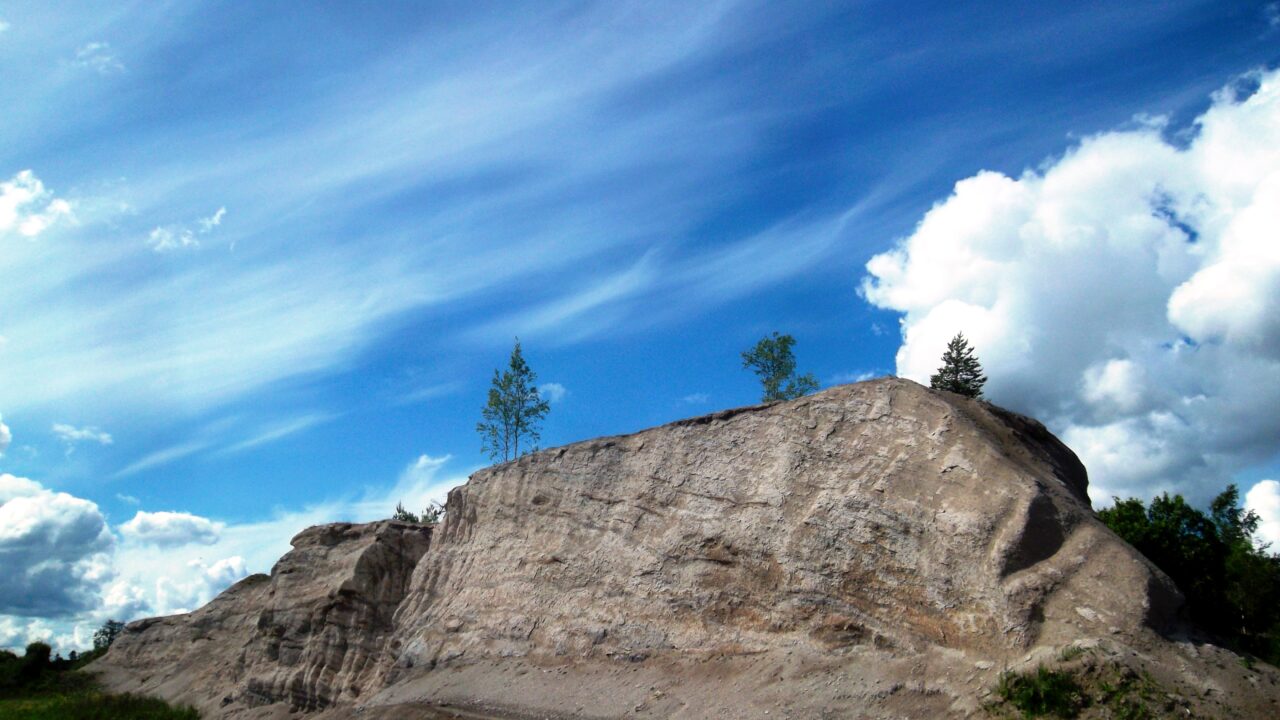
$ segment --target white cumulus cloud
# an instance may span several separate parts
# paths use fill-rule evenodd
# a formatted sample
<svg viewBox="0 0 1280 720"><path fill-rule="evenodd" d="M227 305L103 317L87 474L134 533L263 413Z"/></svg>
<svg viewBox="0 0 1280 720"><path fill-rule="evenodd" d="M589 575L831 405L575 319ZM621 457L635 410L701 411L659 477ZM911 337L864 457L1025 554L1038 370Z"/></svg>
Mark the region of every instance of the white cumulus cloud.
<svg viewBox="0 0 1280 720"><path fill-rule="evenodd" d="M1255 484L1245 495L1245 507L1258 515L1260 522L1256 539L1264 543L1269 543L1271 552L1280 552L1280 481L1272 480L1264 480Z"/></svg>
<svg viewBox="0 0 1280 720"><path fill-rule="evenodd" d="M538 388L540 397L551 404L557 403L564 399L568 392L563 384L552 382L542 384Z"/></svg>
<svg viewBox="0 0 1280 720"><path fill-rule="evenodd" d="M96 607L101 586L109 577L109 553L113 546L113 539L96 504L61 492L50 491L36 481L0 473L0 566L3 570L3 580L0 584L0 614L27 616L60 617Z"/></svg>
<svg viewBox="0 0 1280 720"><path fill-rule="evenodd" d="M2 456L12 442L12 434L10 429L3 421L3 416L0 414L0 456Z"/></svg>
<svg viewBox="0 0 1280 720"><path fill-rule="evenodd" d="M290 538L312 525L338 521L364 522L389 517L399 500L414 511L445 500L448 490L466 480L465 475L441 474L451 457L423 455L408 464L392 486L371 487L349 497L332 499L297 511L278 513L259 522L224 524L184 513L141 512L118 529L123 541L115 543L94 503L44 489L37 481L0 474L0 572L0 640L0 647L17 647L38 639L48 640L63 652L87 647L94 630L108 618L123 620L188 611L199 607L250 572L266 572L290 547ZM38 513L12 506L14 502L36 500L48 507ZM8 583L10 569L35 568L33 581L18 575ZM123 501L137 504L137 500L124 496Z"/></svg>
<svg viewBox="0 0 1280 720"><path fill-rule="evenodd" d="M128 540L165 547L179 546L196 543L210 545L217 542L224 525L205 518L187 513L162 511L158 512L138 511L133 518L119 527L120 535Z"/></svg>
<svg viewBox="0 0 1280 720"><path fill-rule="evenodd" d="M64 199L56 198L30 170L23 170L7 181L0 182L0 238L12 232L27 238L35 238L60 219L71 216L71 204Z"/></svg>
<svg viewBox="0 0 1280 720"><path fill-rule="evenodd" d="M162 576L155 580L155 600L149 606L150 611L162 615L190 612L203 605L227 587L248 575L244 558L236 555L208 564L199 559L188 561L187 566L188 572L181 577Z"/></svg>
<svg viewBox="0 0 1280 720"><path fill-rule="evenodd" d="M951 196L935 205L896 249L872 258L861 292L874 305L901 313L902 344L896 358L898 374L927 383L950 336L962 331L974 344L990 378L986 390L993 401L1043 419L1079 453L1091 472L1094 499L1105 504L1113 494L1147 496L1162 490L1182 492L1201 503L1222 489L1232 474L1275 453L1280 424L1280 294L1280 72L1258 73L1215 95L1209 109L1196 120L1189 140L1176 144L1163 137L1163 123L1140 123L1138 128L1090 136L1060 158L1016 177L985 171L957 183Z"/></svg>

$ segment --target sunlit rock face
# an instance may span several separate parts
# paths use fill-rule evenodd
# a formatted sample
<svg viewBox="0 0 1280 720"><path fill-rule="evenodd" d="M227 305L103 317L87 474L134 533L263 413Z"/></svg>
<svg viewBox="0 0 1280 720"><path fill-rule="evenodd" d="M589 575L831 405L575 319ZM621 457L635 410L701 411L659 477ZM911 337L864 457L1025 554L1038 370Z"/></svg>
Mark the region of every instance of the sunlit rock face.
<svg viewBox="0 0 1280 720"><path fill-rule="evenodd" d="M431 527L392 522L327 525L304 531L270 575L247 578L193 614L132 623L97 668L110 688L146 692L198 705L210 717L277 717L292 711L319 711L324 718L470 717L924 717L982 715L985 693L1002 669L1054 661L1068 644L1089 648L1087 657L1150 675L1192 701L1190 710L1248 717L1280 700L1276 672L1247 671L1226 651L1185 641L1178 592L1166 577L1103 526L1089 508L1087 474L1075 455L1038 423L980 402L888 378L831 389L789 402L730 410L642 431L545 450L480 472L450 494L444 523Z"/></svg>
<svg viewBox="0 0 1280 720"><path fill-rule="evenodd" d="M1097 633L1167 623L1180 601L1166 579L1098 523L1088 505L1086 472L1073 453L1032 420L895 378L837 388L787 403L724 412L621 437L605 438L538 453L478 473L453 493L435 547L420 564L396 621L401 664L424 665L458 657L526 655L643 657L657 653L755 652L795 643L830 650L864 644L912 652L931 645L996 652L1078 634L1082 623Z"/></svg>
<svg viewBox="0 0 1280 720"><path fill-rule="evenodd" d="M369 684L384 645L393 628L392 619L407 590L413 569L430 544L431 528L412 524L387 521L362 525L336 524L309 528L292 539L293 549L276 564L270 575L254 575L238 583L194 613L129 623L105 659L94 666L140 690L197 705L204 713L225 713L231 710L282 703L295 710L314 710L357 697Z"/></svg>

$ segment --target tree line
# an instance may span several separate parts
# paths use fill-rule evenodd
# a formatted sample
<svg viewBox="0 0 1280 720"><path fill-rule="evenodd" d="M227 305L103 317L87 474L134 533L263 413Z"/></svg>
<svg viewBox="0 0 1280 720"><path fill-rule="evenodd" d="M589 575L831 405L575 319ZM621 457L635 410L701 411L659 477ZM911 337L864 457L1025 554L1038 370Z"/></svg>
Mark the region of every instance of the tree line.
<svg viewBox="0 0 1280 720"><path fill-rule="evenodd" d="M172 707L158 699L129 694L117 695L103 692L92 673L79 671L106 652L124 628L123 623L109 619L94 635L94 649L83 653L72 650L67 658L52 653L52 648L45 642L31 642L21 657L7 650L0 650L0 718L21 718L69 720L198 720L199 713L192 707Z"/></svg>
<svg viewBox="0 0 1280 720"><path fill-rule="evenodd" d="M1256 513L1241 508L1238 487L1231 485L1213 499L1207 512L1193 507L1180 495L1161 494L1148 504L1137 498L1114 498L1114 506L1098 511L1098 517L1119 536L1142 553L1174 581L1185 596L1187 613L1193 622L1223 639L1237 650L1254 654L1272 664L1280 664L1280 556L1271 552L1268 545L1258 543L1255 537L1260 520Z"/></svg>

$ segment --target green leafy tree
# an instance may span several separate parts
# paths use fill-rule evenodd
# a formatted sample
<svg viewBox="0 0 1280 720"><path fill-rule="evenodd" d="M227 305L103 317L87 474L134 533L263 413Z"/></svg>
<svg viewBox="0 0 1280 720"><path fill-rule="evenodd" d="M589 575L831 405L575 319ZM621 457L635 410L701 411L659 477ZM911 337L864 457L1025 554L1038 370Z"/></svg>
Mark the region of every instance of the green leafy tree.
<svg viewBox="0 0 1280 720"><path fill-rule="evenodd" d="M1179 495L1162 494L1147 505L1138 499L1116 500L1113 506L1099 512L1099 516L1114 532L1138 549L1175 581L1186 597L1189 616L1200 625L1273 663L1280 661L1280 557L1253 542L1260 518L1240 506L1238 489L1232 484L1212 501L1208 514L1191 506Z"/></svg>
<svg viewBox="0 0 1280 720"><path fill-rule="evenodd" d="M26 646L25 654L17 676L23 683L31 683L50 669L50 661L53 649L47 644L42 642L33 642Z"/></svg>
<svg viewBox="0 0 1280 720"><path fill-rule="evenodd" d="M751 349L742 353L743 367L752 370L760 379L763 391L762 402L772 402L797 398L817 390L819 386L817 379L811 374L796 376L796 360L792 349L796 341L790 334L782 335L775 331L761 340Z"/></svg>
<svg viewBox="0 0 1280 720"><path fill-rule="evenodd" d="M944 390L975 398L982 398L982 389L987 380L983 373L981 365L972 348L962 334L958 333L949 343L942 357L942 364L937 373L931 376L931 388Z"/></svg>
<svg viewBox="0 0 1280 720"><path fill-rule="evenodd" d="M109 619L94 633L93 640L95 650L105 652L124 629L124 623L113 619Z"/></svg>
<svg viewBox="0 0 1280 720"><path fill-rule="evenodd" d="M540 437L540 425L549 410L549 404L540 397L536 384L536 376L523 357L521 345L517 337L506 371L495 370L487 401L482 411L482 419L477 425L477 431L482 437L482 450L493 460L507 461L519 457L522 444L525 452L535 449Z"/></svg>

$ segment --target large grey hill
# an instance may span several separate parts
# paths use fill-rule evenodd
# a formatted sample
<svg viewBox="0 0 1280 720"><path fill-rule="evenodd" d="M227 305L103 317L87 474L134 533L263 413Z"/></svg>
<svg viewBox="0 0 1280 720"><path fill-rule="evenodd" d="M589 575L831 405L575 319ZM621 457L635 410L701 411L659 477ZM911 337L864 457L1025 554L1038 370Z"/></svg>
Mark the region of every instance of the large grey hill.
<svg viewBox="0 0 1280 720"><path fill-rule="evenodd" d="M1180 620L1181 597L1168 578L1098 521L1090 508L1086 473L1076 456L1037 422L979 402L888 378L831 389L793 401L720 412L643 431L545 450L480 472L450 494L444 522L434 528L394 522L328 525L302 531L270 574L247 577L192 614L133 622L95 668L113 690L143 692L197 705L208 718L311 717L716 718L858 718L986 716L999 673L1046 664L1159 692L1149 709L1160 716L1280 717L1280 673L1267 666L1248 667L1235 655L1197 638ZM1086 716L1110 717L1102 706L1085 709Z"/></svg>

